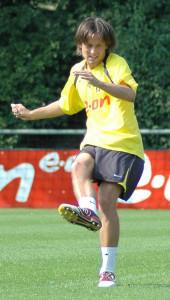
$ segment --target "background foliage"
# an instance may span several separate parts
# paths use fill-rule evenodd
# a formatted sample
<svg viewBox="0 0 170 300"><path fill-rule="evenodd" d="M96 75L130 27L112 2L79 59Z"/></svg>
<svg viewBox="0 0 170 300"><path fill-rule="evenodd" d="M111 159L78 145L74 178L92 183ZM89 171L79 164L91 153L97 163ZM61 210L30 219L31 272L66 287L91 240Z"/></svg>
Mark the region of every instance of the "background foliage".
<svg viewBox="0 0 170 300"><path fill-rule="evenodd" d="M70 68L73 64L80 60L75 54L74 36L78 25L88 16L99 16L105 19L114 27L119 46L115 51L126 59L139 86L135 107L140 128L156 129L161 128L168 128L169 100L169 65L168 44L170 34L168 30L168 4L166 0L151 0L147 1L139 0L121 0L117 1L103 0L97 0L85 1L81 0L25 1L13 1L7 0L0 4L0 17L1 21L0 30L0 102L1 106L0 119L1 128L85 128L85 113L81 112L73 117L67 116L54 119L29 122L20 121L13 117L10 111L10 102L21 102L30 109L47 104L58 98L69 74ZM51 139L50 143L40 136L39 141L27 140L23 137L15 135L16 136L2 136L0 143L0 147L8 147L35 146L41 140L42 146L47 146L69 147L70 139L64 137L59 139ZM155 139L150 136L144 139L145 148L168 148L168 141L167 136ZM81 137L77 137L71 142L72 148L77 147Z"/></svg>

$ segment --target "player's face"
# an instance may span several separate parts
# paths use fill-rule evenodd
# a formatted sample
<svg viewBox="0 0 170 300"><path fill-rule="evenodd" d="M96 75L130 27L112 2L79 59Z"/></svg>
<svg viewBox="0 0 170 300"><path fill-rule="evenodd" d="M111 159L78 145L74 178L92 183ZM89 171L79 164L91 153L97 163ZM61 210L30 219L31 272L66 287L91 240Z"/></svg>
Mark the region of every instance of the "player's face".
<svg viewBox="0 0 170 300"><path fill-rule="evenodd" d="M84 43L82 43L81 48L82 52L82 56L86 59L87 65L88 68L93 69L97 67L103 60L105 56L105 52L108 47L107 46L105 42L100 35L101 34L95 34L90 38L89 38L86 44Z"/></svg>

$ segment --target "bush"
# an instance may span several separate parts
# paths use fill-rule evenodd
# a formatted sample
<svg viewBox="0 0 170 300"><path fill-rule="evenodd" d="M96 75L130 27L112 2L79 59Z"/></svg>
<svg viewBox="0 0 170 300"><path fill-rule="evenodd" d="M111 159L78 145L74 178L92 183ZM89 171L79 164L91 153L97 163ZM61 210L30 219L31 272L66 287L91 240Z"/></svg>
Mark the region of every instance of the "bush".
<svg viewBox="0 0 170 300"><path fill-rule="evenodd" d="M109 21L114 28L120 46L116 51L128 61L134 76L139 85L136 103L136 113L140 128L156 129L161 128L168 128L169 100L168 71L168 52L167 45L169 40L167 4L165 0L160 1L154 0L147 2L141 0L117 1L99 0L83 1L59 0L49 2L57 5L57 9L52 11L38 7L41 1L29 1L2 1L0 15L1 20L0 33L1 44L0 49L0 66L1 70L0 77L1 108L0 115L1 128L85 128L85 113L81 112L73 117L65 116L60 118L29 122L22 122L11 116L10 107L10 102L21 102L31 109L40 106L45 105L60 97L60 93L69 74L70 67L79 60L75 54L74 36L78 25L84 18L91 16L100 16ZM15 136L1 141L1 147L21 147L19 138ZM145 148L160 148L160 140L155 142L147 137L145 141ZM162 139L163 147L168 148L168 139Z"/></svg>

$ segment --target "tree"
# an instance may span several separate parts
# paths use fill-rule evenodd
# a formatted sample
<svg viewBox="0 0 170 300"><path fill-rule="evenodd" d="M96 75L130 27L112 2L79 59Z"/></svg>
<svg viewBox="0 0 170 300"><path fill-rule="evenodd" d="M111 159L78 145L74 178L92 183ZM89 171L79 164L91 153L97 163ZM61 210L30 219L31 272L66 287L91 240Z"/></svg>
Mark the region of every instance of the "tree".
<svg viewBox="0 0 170 300"><path fill-rule="evenodd" d="M136 103L136 112L140 128L168 128L169 103L168 66L168 51L167 46L169 39L167 5L165 0L160 1L154 0L147 2L141 0L113 1L94 0L88 1L54 0L52 1L2 1L0 13L1 21L0 32L0 66L1 70L0 77L1 108L0 115L1 128L85 128L85 113L83 112L73 117L66 116L55 119L30 122L21 122L10 116L10 103L20 101L31 109L49 103L58 98L68 76L70 67L79 60L75 54L74 36L78 25L85 18L91 16L100 16L109 21L114 28L120 46L116 51L128 61L134 76L139 85ZM20 136L1 139L1 146L20 147L25 143ZM146 148L160 147L160 141L155 141L150 137L144 140ZM168 144L167 139L162 137L162 147L167 148ZM49 10L49 3L54 8Z"/></svg>

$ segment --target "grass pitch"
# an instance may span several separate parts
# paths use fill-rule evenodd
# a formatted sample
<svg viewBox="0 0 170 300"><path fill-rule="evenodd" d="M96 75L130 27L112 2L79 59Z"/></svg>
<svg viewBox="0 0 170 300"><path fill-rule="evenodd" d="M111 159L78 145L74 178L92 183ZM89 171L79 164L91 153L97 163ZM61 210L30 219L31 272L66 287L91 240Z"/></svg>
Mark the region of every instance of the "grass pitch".
<svg viewBox="0 0 170 300"><path fill-rule="evenodd" d="M51 209L46 210L30 209L0 209L0 300L7 300L11 299L20 300L60 300L64 299L71 300L150 300L170 300L170 278L169 274L170 266L170 231L169 227L170 211L156 210L119 210L119 214L121 227L121 232L116 271L117 287L101 289L97 287L98 279L98 273L101 262L99 240L99 233L90 232L83 228L69 224L59 216L57 210Z"/></svg>

